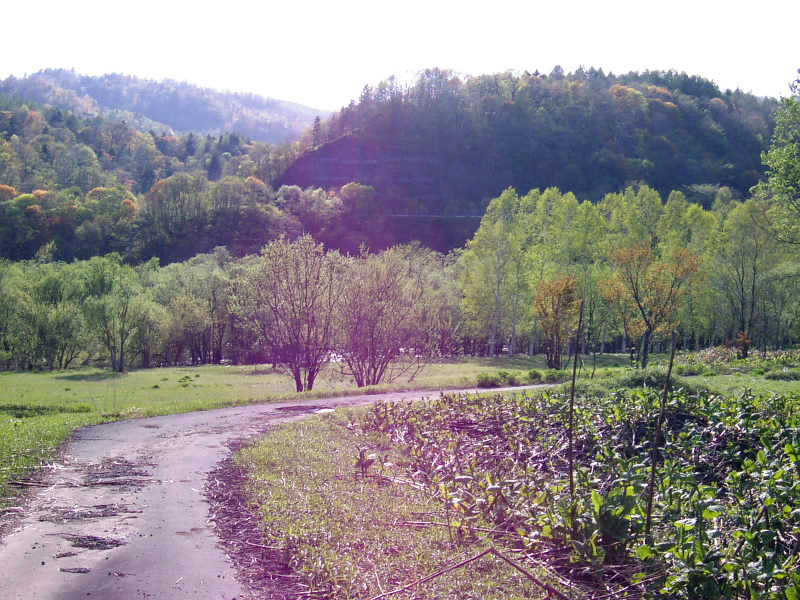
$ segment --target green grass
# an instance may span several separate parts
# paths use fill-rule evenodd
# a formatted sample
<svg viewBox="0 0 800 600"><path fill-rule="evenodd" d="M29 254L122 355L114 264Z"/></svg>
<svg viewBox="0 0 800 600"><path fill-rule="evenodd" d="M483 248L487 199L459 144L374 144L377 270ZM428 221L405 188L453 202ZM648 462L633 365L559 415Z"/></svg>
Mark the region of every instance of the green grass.
<svg viewBox="0 0 800 600"><path fill-rule="evenodd" d="M543 368L544 362L541 356L532 358L527 357L463 358L436 361L428 366L411 381L402 378L392 383L358 389L334 368L328 369L319 377L315 391L297 394L289 377L264 366L210 366L136 370L121 374L99 369L80 369L46 373L0 372L0 506L8 503L14 492L7 482L21 478L53 456L55 449L79 427L122 419L170 414L252 403L298 400L339 395L420 389L441 389L476 386L477 374L484 372L495 373L501 370Z"/></svg>
<svg viewBox="0 0 800 600"><path fill-rule="evenodd" d="M787 381L766 379L762 376L747 374L733 374L729 375L699 376L684 377L686 380L700 386L715 390L725 395L731 395L738 394L747 389L758 395L762 395L774 393L784 395L800 393L800 381Z"/></svg>
<svg viewBox="0 0 800 600"><path fill-rule="evenodd" d="M264 522L265 544L285 548L288 562L311 597L344 598L368 598L406 585L480 552L486 546L460 543L453 539L450 528L434 524L443 521L440 508L430 495L406 478L405 469L408 459L379 437L366 438L347 425L362 411L340 411L336 413L282 426L239 455L238 460L250 473L252 499L259 505ZM488 555L475 563L414 587L406 598L520 599L544 597L529 580L500 560ZM376 458L365 478L356 467L360 447L368 446Z"/></svg>

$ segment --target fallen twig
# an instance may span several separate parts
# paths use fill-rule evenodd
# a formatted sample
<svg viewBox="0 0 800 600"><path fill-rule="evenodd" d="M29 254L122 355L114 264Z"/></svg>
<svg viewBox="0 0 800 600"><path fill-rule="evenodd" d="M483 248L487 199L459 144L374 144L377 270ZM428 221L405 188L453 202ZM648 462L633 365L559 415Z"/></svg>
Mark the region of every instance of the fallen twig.
<svg viewBox="0 0 800 600"><path fill-rule="evenodd" d="M269 546L258 544L245 540L241 540L241 542L253 547L256 547L261 549L272 550L284 550L284 548L276 546Z"/></svg>
<svg viewBox="0 0 800 600"><path fill-rule="evenodd" d="M48 487L48 484L41 483L37 482L21 481L11 480L13 481L7 481L8 485L20 486L33 487Z"/></svg>
<svg viewBox="0 0 800 600"><path fill-rule="evenodd" d="M418 585L439 577L449 572L467 565L477 560L490 553L492 549L490 548L470 558L449 567L440 570L430 575L415 581L400 588L374 596L369 600L379 600L386 597L400 593Z"/></svg>
<svg viewBox="0 0 800 600"><path fill-rule="evenodd" d="M368 600L380 600L383 598L403 592L411 588L437 578L447 573L465 566L489 554L496 556L520 572L551 595L563 600L570 600L567 596L548 584L541 581L518 563L507 557L493 547L491 547L469 558L451 566L440 570L434 573L404 586L388 592L384 592Z"/></svg>

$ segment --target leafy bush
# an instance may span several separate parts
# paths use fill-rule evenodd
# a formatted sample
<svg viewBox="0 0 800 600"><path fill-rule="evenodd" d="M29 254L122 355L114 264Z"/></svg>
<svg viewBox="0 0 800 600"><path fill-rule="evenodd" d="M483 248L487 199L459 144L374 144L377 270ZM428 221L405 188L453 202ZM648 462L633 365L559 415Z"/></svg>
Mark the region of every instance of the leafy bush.
<svg viewBox="0 0 800 600"><path fill-rule="evenodd" d="M764 378L772 380L795 381L800 380L800 368L788 368L784 367L783 369L775 369L764 374Z"/></svg>
<svg viewBox="0 0 800 600"><path fill-rule="evenodd" d="M499 375L494 373L479 373L477 376L477 387L482 388L492 388L501 386L501 381Z"/></svg>
<svg viewBox="0 0 800 600"><path fill-rule="evenodd" d="M674 368L676 374L682 376L696 376L709 374L710 369L705 365L698 363L692 363L690 364L686 364L676 365Z"/></svg>
<svg viewBox="0 0 800 600"><path fill-rule="evenodd" d="M502 385L513 386L520 385L520 377L518 373L503 370L498 372L498 377Z"/></svg>
<svg viewBox="0 0 800 600"><path fill-rule="evenodd" d="M554 383L564 381L568 379L569 375L568 371L564 370L548 369L544 372L543 377L544 381L548 383Z"/></svg>
<svg viewBox="0 0 800 600"><path fill-rule="evenodd" d="M527 379L530 383L535 384L541 382L543 377L541 372L535 369L531 369L527 374Z"/></svg>
<svg viewBox="0 0 800 600"><path fill-rule="evenodd" d="M495 373L490 373L486 372L478 374L477 379L477 387L484 388L492 388L506 386L515 386L522 385L526 383L541 383L544 377L540 371L533 369L526 373L519 371L510 371L502 370Z"/></svg>
<svg viewBox="0 0 800 600"><path fill-rule="evenodd" d="M633 389L638 388L647 388L659 390L663 389L666 379L666 370L658 368L654 369L634 370L616 377L612 379L610 387L629 388ZM671 389L675 390L680 389L689 394L695 394L705 390L705 388L692 384L681 378L673 375L671 383Z"/></svg>
<svg viewBox="0 0 800 600"><path fill-rule="evenodd" d="M525 547L529 556L547 552L549 564L564 565L562 572L587 597L601 585L614 582L606 596L621 597L636 584L636 598L668 597L678 600L744 598L783 600L800 598L800 556L797 552L800 506L800 397L759 397L747 392L733 398L715 394L688 395L677 390L666 400L662 441L658 443L655 479L650 479L658 395L650 390L616 390L608 395L583 397L576 415L574 455L563 441L570 397L562 392L483 396L451 395L424 403L374 406L361 422L365 433L380 432L405 447L402 453L410 458L406 473L442 502L438 521L447 523L454 544L471 545L485 537L486 543ZM663 383L665 373L653 370L626 374L627 383ZM654 484L651 527L645 518L649 511L645 491ZM574 493L567 483L573 458L575 462Z"/></svg>

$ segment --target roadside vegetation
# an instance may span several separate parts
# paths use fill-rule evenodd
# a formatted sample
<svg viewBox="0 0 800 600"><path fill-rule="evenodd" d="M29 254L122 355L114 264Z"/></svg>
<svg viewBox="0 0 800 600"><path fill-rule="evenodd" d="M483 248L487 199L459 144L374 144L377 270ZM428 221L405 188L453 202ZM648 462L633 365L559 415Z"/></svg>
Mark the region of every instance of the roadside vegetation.
<svg viewBox="0 0 800 600"><path fill-rule="evenodd" d="M382 594L409 586L399 598L547 597L572 598L759 598L791 600L800 594L800 384L765 378L779 365L788 370L800 367L800 351L784 352L740 360L724 349L678 357L676 371L705 368L737 375L687 375L674 381L659 418L665 368L611 370L598 387L576 397L574 417L573 490L570 485L569 391L560 390L450 395L417 403L381 403L359 411L348 410L284 427L240 454L239 460L251 473L251 497L263 513L265 544L284 548L286 560L313 598L383 598ZM419 581L489 549L509 558L528 574L489 554L469 566L426 581ZM750 384L723 395L706 389L706 381L735 376ZM648 508L649 478L654 495ZM293 444L301 436L308 444Z"/></svg>

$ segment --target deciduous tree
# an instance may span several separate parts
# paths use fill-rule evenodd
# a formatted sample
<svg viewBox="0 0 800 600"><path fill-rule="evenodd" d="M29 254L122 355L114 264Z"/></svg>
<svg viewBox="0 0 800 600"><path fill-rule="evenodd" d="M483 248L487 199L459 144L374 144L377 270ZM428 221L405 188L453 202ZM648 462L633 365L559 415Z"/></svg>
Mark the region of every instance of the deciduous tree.
<svg viewBox="0 0 800 600"><path fill-rule="evenodd" d="M342 298L343 276L343 258L336 252L327 252L307 234L293 243L283 239L269 243L262 250L261 255L250 264L234 284L232 308L236 315L259 333L261 346L272 357L274 362L288 371L293 377L297 392L311 390L322 368L328 363L335 348L337 308Z"/></svg>

